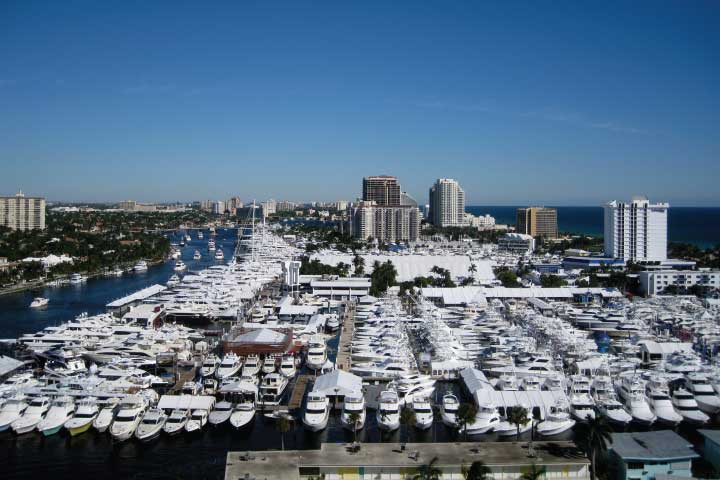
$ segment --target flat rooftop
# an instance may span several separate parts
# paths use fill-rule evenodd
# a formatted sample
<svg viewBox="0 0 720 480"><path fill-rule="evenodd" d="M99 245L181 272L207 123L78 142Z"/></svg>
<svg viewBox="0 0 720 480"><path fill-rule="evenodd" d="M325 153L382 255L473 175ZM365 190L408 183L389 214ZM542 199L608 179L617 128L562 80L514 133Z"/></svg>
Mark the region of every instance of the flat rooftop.
<svg viewBox="0 0 720 480"><path fill-rule="evenodd" d="M491 468L529 466L533 463L549 467L575 465L581 468L588 465L589 461L573 442L534 442L535 457L528 456L527 442L475 442L453 443L407 443L403 451L400 443L363 443L357 453L349 453L348 444L323 443L319 450L228 452L225 475L226 480L236 480L245 478L270 479L300 479L300 467L321 467L350 468L362 466L372 466L393 467L398 469L415 468L425 465L437 456L436 465L442 470L443 466L457 468L462 465L467 465L476 460L482 460Z"/></svg>

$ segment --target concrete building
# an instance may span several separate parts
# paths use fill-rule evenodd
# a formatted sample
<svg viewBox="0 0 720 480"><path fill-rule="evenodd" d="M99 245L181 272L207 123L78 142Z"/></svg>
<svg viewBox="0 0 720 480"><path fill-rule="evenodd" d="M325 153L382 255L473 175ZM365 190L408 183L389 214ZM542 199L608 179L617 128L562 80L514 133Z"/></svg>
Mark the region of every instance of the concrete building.
<svg viewBox="0 0 720 480"><path fill-rule="evenodd" d="M593 256L579 255L577 256L568 256L564 257L562 263L564 268L568 270L577 269L585 270L588 269L599 269L604 267L615 268L625 268L625 262L623 259L619 259L608 257L601 257Z"/></svg>
<svg viewBox="0 0 720 480"><path fill-rule="evenodd" d="M455 180L442 178L437 180L435 184L429 189L429 202L430 208L429 219L432 224L438 227L456 227L465 225L465 195L464 191Z"/></svg>
<svg viewBox="0 0 720 480"><path fill-rule="evenodd" d="M507 233L498 239L498 249L502 251L520 254L532 254L535 248L535 240L533 236L520 233Z"/></svg>
<svg viewBox="0 0 720 480"><path fill-rule="evenodd" d="M656 270L642 271L638 273L642 294L649 296L653 296L661 294L670 286L676 286L682 294L694 285L698 285L715 289L720 288L720 271L703 269L699 270L667 270Z"/></svg>
<svg viewBox="0 0 720 480"><path fill-rule="evenodd" d="M212 211L212 213L221 215L225 213L226 207L226 206L224 201L215 201L217 202L213 202Z"/></svg>
<svg viewBox="0 0 720 480"><path fill-rule="evenodd" d="M608 446L609 454L609 478L619 480L652 480L662 475L670 475L674 477L692 477L692 460L700 456L692 449L692 444L671 430L628 433L611 433L612 443Z"/></svg>
<svg viewBox="0 0 720 480"><path fill-rule="evenodd" d="M476 216L465 212L464 217L464 224L478 229L483 230L493 229L496 224L496 219L488 214L480 216Z"/></svg>
<svg viewBox="0 0 720 480"><path fill-rule="evenodd" d="M26 197L20 190L15 196L9 197L0 197L0 226L8 227L13 230L22 230L45 229L45 214L46 202L44 197Z"/></svg>
<svg viewBox="0 0 720 480"><path fill-rule="evenodd" d="M401 190L397 177L384 175L363 177L363 184L362 201L374 202L379 206L400 206Z"/></svg>
<svg viewBox="0 0 720 480"><path fill-rule="evenodd" d="M416 200L410 195L406 192L401 192L400 197L400 205L403 206L418 207L418 204Z"/></svg>
<svg viewBox="0 0 720 480"><path fill-rule="evenodd" d="M352 234L355 238L367 240L371 237L378 240L388 242L405 242L418 241L421 217L418 208L409 206L383 206L371 201L361 201L357 207L352 210L351 222Z"/></svg>
<svg viewBox="0 0 720 480"><path fill-rule="evenodd" d="M517 208L516 217L516 232L537 237L554 238L558 238L557 215L557 210L554 208L538 207Z"/></svg>
<svg viewBox="0 0 720 480"><path fill-rule="evenodd" d="M607 256L640 262L663 261L667 259L667 212L669 207L667 203L651 204L647 198L641 197L636 197L629 203L613 201L604 204L604 249Z"/></svg>
<svg viewBox="0 0 720 480"><path fill-rule="evenodd" d="M269 200L261 203L261 205L264 215L267 216L274 215L277 211L277 203L275 200L271 199Z"/></svg>
<svg viewBox="0 0 720 480"><path fill-rule="evenodd" d="M704 437L704 443L702 451L704 459L713 465L716 470L720 470L720 430L701 429L697 432Z"/></svg>
<svg viewBox="0 0 720 480"><path fill-rule="evenodd" d="M366 443L356 446L338 443L324 443L316 450L244 452L228 452L226 466L225 479L305 480L312 478L367 480L402 480L414 477L421 472L421 468L435 459L434 466L441 471L439 478L447 480L464 478L462 469L481 459L491 471L490 477L494 479L517 479L530 470L533 464L546 470L545 478L589 479L589 460L574 443L561 441L547 442L537 441L533 443L536 454L531 457L523 442L395 443Z"/></svg>

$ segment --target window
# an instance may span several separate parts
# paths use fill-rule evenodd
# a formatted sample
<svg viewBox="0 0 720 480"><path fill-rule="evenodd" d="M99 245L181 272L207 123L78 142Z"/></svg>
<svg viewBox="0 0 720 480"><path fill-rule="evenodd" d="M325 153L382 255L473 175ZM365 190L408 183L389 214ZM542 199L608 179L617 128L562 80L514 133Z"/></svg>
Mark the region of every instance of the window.
<svg viewBox="0 0 720 480"><path fill-rule="evenodd" d="M640 470L644 469L644 463L640 462L632 462L632 461L626 463L627 467L627 469L636 470Z"/></svg>

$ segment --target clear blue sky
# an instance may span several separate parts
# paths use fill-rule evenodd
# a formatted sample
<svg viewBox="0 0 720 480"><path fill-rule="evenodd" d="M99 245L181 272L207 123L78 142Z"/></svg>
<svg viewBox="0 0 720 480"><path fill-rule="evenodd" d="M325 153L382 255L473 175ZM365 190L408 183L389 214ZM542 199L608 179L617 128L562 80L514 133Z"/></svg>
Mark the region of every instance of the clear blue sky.
<svg viewBox="0 0 720 480"><path fill-rule="evenodd" d="M637 193L678 205L720 205L720 3L716 1L528 2L395 1L307 2L49 1L0 1L0 193L9 194L18 188L53 199L85 201L133 199L147 202L240 196L244 199L336 200L358 197L363 174L395 174L410 193L425 204L429 187L436 177L456 177L466 190L469 204L518 204L593 205L612 198L627 199Z"/></svg>

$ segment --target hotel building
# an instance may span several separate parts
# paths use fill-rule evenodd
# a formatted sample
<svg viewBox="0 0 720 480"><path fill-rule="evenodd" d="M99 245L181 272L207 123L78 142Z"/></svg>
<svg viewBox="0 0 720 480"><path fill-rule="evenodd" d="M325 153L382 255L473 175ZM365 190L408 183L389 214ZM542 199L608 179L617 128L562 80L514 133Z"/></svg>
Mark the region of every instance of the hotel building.
<svg viewBox="0 0 720 480"><path fill-rule="evenodd" d="M661 262L667 260L667 214L669 205L665 203L651 204L647 198L636 197L629 203L613 201L604 204L604 254L610 257L639 262L657 261Z"/></svg>
<svg viewBox="0 0 720 480"><path fill-rule="evenodd" d="M44 197L26 197L22 192L18 192L15 196L9 197L0 197L0 225L15 230L20 230L45 229L45 212L46 202Z"/></svg>

